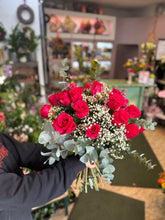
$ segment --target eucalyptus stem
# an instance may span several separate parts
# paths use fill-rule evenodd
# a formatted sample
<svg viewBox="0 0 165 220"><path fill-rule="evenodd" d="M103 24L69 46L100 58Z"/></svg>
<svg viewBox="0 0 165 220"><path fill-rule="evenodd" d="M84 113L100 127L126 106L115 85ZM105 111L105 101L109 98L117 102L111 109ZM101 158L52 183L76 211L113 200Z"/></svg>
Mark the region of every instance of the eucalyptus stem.
<svg viewBox="0 0 165 220"><path fill-rule="evenodd" d="M94 186L96 191L99 191L97 183L97 179L95 173L94 172L95 168L91 168L92 175L94 179Z"/></svg>
<svg viewBox="0 0 165 220"><path fill-rule="evenodd" d="M78 175L78 177L76 181L76 187L78 187L78 185L81 179L82 174L82 170Z"/></svg>

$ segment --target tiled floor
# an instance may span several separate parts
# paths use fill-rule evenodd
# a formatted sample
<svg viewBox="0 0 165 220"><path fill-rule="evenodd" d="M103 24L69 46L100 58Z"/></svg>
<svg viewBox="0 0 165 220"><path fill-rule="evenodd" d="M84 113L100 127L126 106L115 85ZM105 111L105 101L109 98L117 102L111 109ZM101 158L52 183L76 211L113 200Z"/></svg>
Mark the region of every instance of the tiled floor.
<svg viewBox="0 0 165 220"><path fill-rule="evenodd" d="M165 196L159 188L158 189L144 188L134 187L112 186L108 184L103 184L105 185L101 188L130 197L136 199L140 200L145 202L145 220L165 220ZM148 130L144 132L145 135L160 163L163 168L164 171L165 169L165 126L159 127L161 126L157 126L155 130L153 131ZM66 217L63 209L57 211L51 216L50 220L66 220L69 218L67 217ZM69 213L70 213L74 205L72 204L70 205L69 206ZM78 196L79 191L75 191L76 195Z"/></svg>

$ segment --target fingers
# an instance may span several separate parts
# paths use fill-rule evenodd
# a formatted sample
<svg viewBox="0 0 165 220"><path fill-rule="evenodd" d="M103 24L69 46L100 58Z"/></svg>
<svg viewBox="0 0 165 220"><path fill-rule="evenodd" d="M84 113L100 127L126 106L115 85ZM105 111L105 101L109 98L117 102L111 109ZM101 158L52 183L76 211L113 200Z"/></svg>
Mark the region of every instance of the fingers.
<svg viewBox="0 0 165 220"><path fill-rule="evenodd" d="M88 161L86 164L86 167L90 168L94 168L96 165L94 161L92 164Z"/></svg>

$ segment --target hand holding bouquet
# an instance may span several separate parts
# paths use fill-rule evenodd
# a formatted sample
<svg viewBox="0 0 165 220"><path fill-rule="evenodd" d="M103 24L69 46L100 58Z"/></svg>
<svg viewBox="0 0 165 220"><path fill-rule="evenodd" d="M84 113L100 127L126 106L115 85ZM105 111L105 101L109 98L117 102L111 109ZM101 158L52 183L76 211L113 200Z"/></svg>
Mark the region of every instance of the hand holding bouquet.
<svg viewBox="0 0 165 220"><path fill-rule="evenodd" d="M83 184L81 189L87 191L87 185L98 190L98 183L103 179L110 184L114 177L113 173L116 169L113 165L113 159L122 159L126 153L136 153L136 157L142 158L136 152L132 152L130 147L129 140L133 138L146 129L154 129L154 123L140 119L141 113L135 105L128 105L128 100L125 93L115 89L110 89L98 81L94 81L92 84L87 83L83 86L79 87L74 83L68 85L63 91L49 95L48 100L49 104L45 104L40 110L40 114L44 120L43 130L40 134L39 139L39 143L44 144L50 152L41 154L48 156L49 164L53 164L55 161L59 161L61 156L64 160L69 154L80 155L80 160L84 163L90 163L96 165L92 168L87 168L80 172L77 180ZM154 166L149 162L145 163L151 168Z"/></svg>

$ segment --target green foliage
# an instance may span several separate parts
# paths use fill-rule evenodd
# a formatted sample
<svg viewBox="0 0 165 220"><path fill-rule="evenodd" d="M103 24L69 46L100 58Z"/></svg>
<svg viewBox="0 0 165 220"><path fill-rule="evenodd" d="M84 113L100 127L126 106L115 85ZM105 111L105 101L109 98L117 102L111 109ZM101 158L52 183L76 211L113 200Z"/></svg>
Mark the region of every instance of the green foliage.
<svg viewBox="0 0 165 220"><path fill-rule="evenodd" d="M10 134L19 141L25 141L38 142L38 138L42 122L41 118L39 114L39 108L35 107L37 100L37 98L33 93L29 87L22 88L20 84L17 80L18 79L14 77L9 79L7 78L4 84L0 86L0 112L2 112L6 115L4 120L0 122L0 131L5 133Z"/></svg>
<svg viewBox="0 0 165 220"><path fill-rule="evenodd" d="M37 36L35 35L35 31L29 28L24 28L24 29L19 25L21 24L17 24L12 30L12 31L8 38L6 38L7 47L10 52L14 52L16 53L18 58L19 58L25 55L29 55L30 52L34 52L38 44L38 40L42 37L41 36Z"/></svg>

